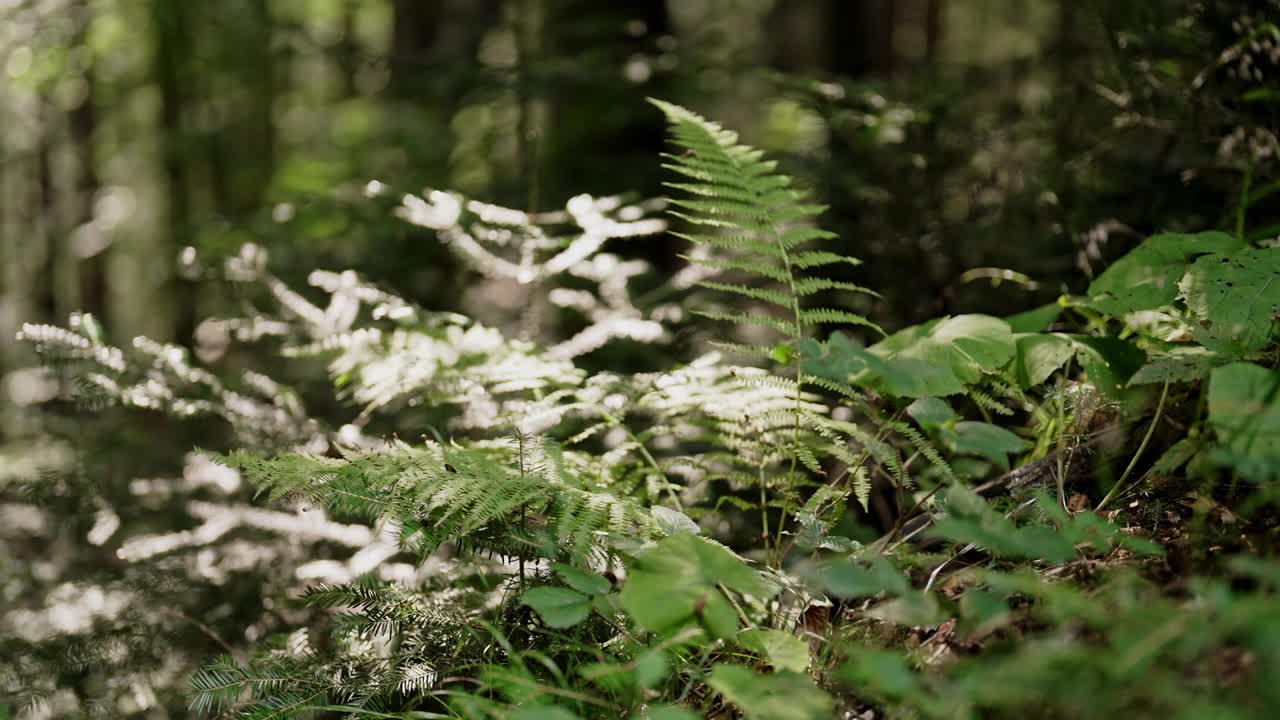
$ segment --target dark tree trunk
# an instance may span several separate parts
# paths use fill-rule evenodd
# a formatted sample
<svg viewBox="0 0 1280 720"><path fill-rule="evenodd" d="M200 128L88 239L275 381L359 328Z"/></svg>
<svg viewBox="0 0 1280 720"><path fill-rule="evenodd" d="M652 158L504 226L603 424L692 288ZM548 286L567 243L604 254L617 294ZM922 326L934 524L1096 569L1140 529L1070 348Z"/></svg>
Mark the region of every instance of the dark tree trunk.
<svg viewBox="0 0 1280 720"><path fill-rule="evenodd" d="M485 33L500 21L503 0L393 0L393 22L390 62L389 90L393 96L425 102L443 102L447 108L456 107L465 89L472 85L477 54Z"/></svg>
<svg viewBox="0 0 1280 720"><path fill-rule="evenodd" d="M191 47L185 4L166 0L153 0L153 30L155 37L153 70L160 92L160 111L161 151L167 205L168 243L160 243L174 252L189 242L191 231L190 173L187 158L188 139L183 120L185 65L181 49ZM172 274L167 292L175 313L174 335L180 343L190 343L195 323L194 291L191 284Z"/></svg>
<svg viewBox="0 0 1280 720"><path fill-rule="evenodd" d="M827 69L836 74L851 77L864 77L870 75L891 75L895 68L894 34L897 14L894 0L827 0L826 46L827 56Z"/></svg>
<svg viewBox="0 0 1280 720"><path fill-rule="evenodd" d="M31 219L31 226L36 230L42 250L38 275L40 279L36 288L36 304L45 318L56 318L63 308L59 307L56 289L57 264L59 258L57 238L54 222L56 215L56 201L51 157L53 150L50 133L53 123L47 120L42 129L35 155L36 171L36 211ZM52 113L51 105L45 101L40 111L47 119Z"/></svg>
<svg viewBox="0 0 1280 720"><path fill-rule="evenodd" d="M926 42L925 55L925 61L931 69L936 67L943 34L943 8L944 0L927 0L925 15L925 38Z"/></svg>

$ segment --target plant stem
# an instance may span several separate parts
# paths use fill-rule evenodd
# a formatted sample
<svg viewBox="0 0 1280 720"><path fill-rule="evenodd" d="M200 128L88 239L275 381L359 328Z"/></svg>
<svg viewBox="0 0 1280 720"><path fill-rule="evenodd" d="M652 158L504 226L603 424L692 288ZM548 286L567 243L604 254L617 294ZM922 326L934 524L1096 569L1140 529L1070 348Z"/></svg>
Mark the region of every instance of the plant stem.
<svg viewBox="0 0 1280 720"><path fill-rule="evenodd" d="M638 438L633 431L602 406L594 405L596 410L610 426L620 428L634 445L644 461L662 478L664 488L669 494L672 502L678 511L683 512L684 508L679 496L675 490L675 486L667 477L665 472L645 446Z"/></svg>
<svg viewBox="0 0 1280 720"><path fill-rule="evenodd" d="M1137 450L1124 471L1111 490L1095 508L1095 512L1101 512L1117 494L1135 467L1139 459L1145 450L1161 417L1169 386L1169 382L1165 381L1153 419Z"/></svg>
<svg viewBox="0 0 1280 720"><path fill-rule="evenodd" d="M519 450L519 467L521 479L525 479L524 440L524 433L517 428L517 435ZM523 555L519 555L519 568L520 582L523 587L525 579L525 563ZM523 534L526 530L526 509L523 503L521 506L521 533Z"/></svg>

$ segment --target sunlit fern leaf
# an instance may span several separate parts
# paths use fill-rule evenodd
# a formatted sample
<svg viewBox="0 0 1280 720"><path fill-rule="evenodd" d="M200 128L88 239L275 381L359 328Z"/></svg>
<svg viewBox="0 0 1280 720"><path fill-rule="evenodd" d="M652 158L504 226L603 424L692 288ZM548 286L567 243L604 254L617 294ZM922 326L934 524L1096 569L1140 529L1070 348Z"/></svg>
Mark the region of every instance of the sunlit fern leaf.
<svg viewBox="0 0 1280 720"><path fill-rule="evenodd" d="M380 450L352 452L339 459L294 452L267 459L236 451L224 460L242 472L247 480L272 497L301 495L336 512L368 518L390 517L421 530L420 543L465 537L510 552L524 547L520 554L528 553L529 538L520 525L521 510L542 514L561 540L583 553L607 534L654 533L655 527L647 512L632 500L602 491L594 464L575 461L576 455L559 449L548 451L548 441L529 444L523 472L518 450L509 443L476 444L444 451L439 445L410 446L399 442Z"/></svg>
<svg viewBox="0 0 1280 720"><path fill-rule="evenodd" d="M668 118L673 143L685 152L668 154L665 167L687 179L667 184L686 196L672 201L674 216L705 231L677 235L693 243L710 246L729 253L729 257L691 258L691 262L704 264L713 271L733 273L782 286L778 289L734 282L704 281L702 287L762 301L786 310L789 321L754 313L704 312L704 316L740 325L752 324L768 326L793 339L801 338L807 326L828 323L876 326L859 314L837 310L802 311L798 298L830 290L870 293L866 288L839 281L798 276L797 270L841 263L857 264L857 260L826 251L805 248L810 243L835 237L831 232L813 227L811 223L826 207L808 202L807 192L793 188L791 178L775 173L776 164L763 158L763 152L739 143L737 134L684 108L661 101L652 101Z"/></svg>

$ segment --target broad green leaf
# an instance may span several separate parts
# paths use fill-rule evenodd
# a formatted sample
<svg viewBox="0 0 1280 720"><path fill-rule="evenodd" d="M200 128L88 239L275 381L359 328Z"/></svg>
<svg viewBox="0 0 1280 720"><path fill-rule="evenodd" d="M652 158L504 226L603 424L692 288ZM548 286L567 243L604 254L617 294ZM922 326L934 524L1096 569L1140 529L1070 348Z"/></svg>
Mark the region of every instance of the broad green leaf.
<svg viewBox="0 0 1280 720"><path fill-rule="evenodd" d="M665 537L652 548L637 555L620 596L621 605L646 630L662 632L694 620L700 621L717 637L733 636L737 629L736 613L717 587L721 586L735 592L761 597L768 595L770 590L756 571L724 547L694 535L683 533Z"/></svg>
<svg viewBox="0 0 1280 720"><path fill-rule="evenodd" d="M1020 334L1015 337L1017 357L1015 367L1016 376L1021 387L1028 388L1041 384L1054 372L1063 366L1076 352L1076 345L1066 336L1054 334Z"/></svg>
<svg viewBox="0 0 1280 720"><path fill-rule="evenodd" d="M522 603L534 609L547 625L554 628L564 628L571 627L585 620L590 614L592 607L591 599L587 596L568 588L545 586L539 586L526 591L522 597Z"/></svg>
<svg viewBox="0 0 1280 720"><path fill-rule="evenodd" d="M1247 355L1263 349L1272 337L1280 310L1280 248L1255 249L1248 248L1228 254L1213 254L1202 257L1193 264L1180 283L1181 294L1192 317L1192 331L1197 340L1210 350L1237 356Z"/></svg>
<svg viewBox="0 0 1280 720"><path fill-rule="evenodd" d="M801 345L805 360L804 370L808 373L837 381L873 387L890 396L912 398L953 395L964 391L965 384L955 373L949 362L942 362L903 355L890 359L874 354L860 344L840 333L834 333L825 344L807 338Z"/></svg>
<svg viewBox="0 0 1280 720"><path fill-rule="evenodd" d="M672 583L673 579L667 574L637 571L629 575L619 595L619 599L625 611L643 628L652 632L663 632L677 627L693 620L695 609L708 592L708 588L690 583Z"/></svg>
<svg viewBox="0 0 1280 720"><path fill-rule="evenodd" d="M587 663L578 667L578 672L582 677L603 688L618 693L628 688L650 688L662 681L669 673L669 663L664 652L657 649L651 649L639 654L632 663L609 662Z"/></svg>
<svg viewBox="0 0 1280 720"><path fill-rule="evenodd" d="M1041 333L1055 321L1061 314L1063 307L1055 302L1040 307L1032 310L1016 314L1005 318L1014 334Z"/></svg>
<svg viewBox="0 0 1280 720"><path fill-rule="evenodd" d="M1009 468L1008 455L1022 452L1030 446L1028 442L1006 429L989 423L972 421L962 421L943 431L942 438L956 453L981 456L991 460L1005 470Z"/></svg>
<svg viewBox="0 0 1280 720"><path fill-rule="evenodd" d="M998 318L982 315L963 315L936 320L903 330L868 348L870 352L888 360L907 358L923 361L937 368L948 368L961 383L968 384L976 382L984 371L995 371L1006 365L1015 353L1014 339L1008 323ZM938 392L931 395L955 394Z"/></svg>
<svg viewBox="0 0 1280 720"><path fill-rule="evenodd" d="M647 689L653 687L666 678L670 669L670 665L666 653L659 649L651 649L639 655L634 662L634 679L637 686Z"/></svg>
<svg viewBox="0 0 1280 720"><path fill-rule="evenodd" d="M866 378L888 395L907 398L956 395L963 392L966 384L954 371L950 366L915 357L900 356L885 361Z"/></svg>
<svg viewBox="0 0 1280 720"><path fill-rule="evenodd" d="M1183 438L1167 449L1152 466L1152 472L1161 475L1169 475L1176 471L1202 449L1200 439Z"/></svg>
<svg viewBox="0 0 1280 720"><path fill-rule="evenodd" d="M1243 244L1232 236L1219 232L1205 232L1197 234L1166 233L1153 236L1144 241L1129 253L1115 262L1090 285L1088 293L1092 305L1110 314L1119 315L1135 311L1153 309L1171 304L1178 295L1178 282L1186 270L1188 263L1198 254L1231 252Z"/></svg>
<svg viewBox="0 0 1280 720"><path fill-rule="evenodd" d="M834 707L831 698L805 675L791 672L778 672L770 674L759 674L744 666L720 664L713 668L708 684L741 710L746 718L756 720L830 720Z"/></svg>
<svg viewBox="0 0 1280 720"><path fill-rule="evenodd" d="M958 416L949 404L944 400L932 397L918 398L907 407L907 413L925 428L939 427L958 418Z"/></svg>
<svg viewBox="0 0 1280 720"><path fill-rule="evenodd" d="M1146 362L1146 354L1132 343L1115 338L1074 335L1070 337L1076 346L1076 357L1091 383L1101 392L1113 398L1119 398L1132 375Z"/></svg>
<svg viewBox="0 0 1280 720"><path fill-rule="evenodd" d="M710 588L703 591L695 601L694 616L713 637L722 638L731 638L738 632L738 616L732 605L721 592Z"/></svg>
<svg viewBox="0 0 1280 720"><path fill-rule="evenodd" d="M909 626L934 625L944 620L936 595L916 591L903 594L886 602L878 603L867 611L868 616L890 623Z"/></svg>
<svg viewBox="0 0 1280 720"><path fill-rule="evenodd" d="M570 588L587 595L602 595L610 592L611 584L607 579L597 574L588 572L566 564L554 563L551 567Z"/></svg>
<svg viewBox="0 0 1280 720"><path fill-rule="evenodd" d="M738 640L742 646L766 658L775 669L803 673L809 668L809 648L805 641L788 632L769 629L751 629L739 633Z"/></svg>
<svg viewBox="0 0 1280 720"><path fill-rule="evenodd" d="M650 509L651 515L665 535L672 535L680 533L700 534L701 530L697 524L685 514L675 510L661 506L655 506Z"/></svg>
<svg viewBox="0 0 1280 720"><path fill-rule="evenodd" d="M879 358L869 353L863 345L841 332L833 332L825 344L810 338L802 340L799 346L806 372L840 382L849 382L856 376L870 369L873 364L880 365Z"/></svg>
<svg viewBox="0 0 1280 720"><path fill-rule="evenodd" d="M847 598L876 595L882 591L892 595L904 594L911 590L911 585L907 578L882 556L867 566L851 562L837 562L823 570L822 577L824 588L833 596Z"/></svg>
<svg viewBox="0 0 1280 720"><path fill-rule="evenodd" d="M1168 354L1153 358L1139 369L1128 381L1129 386L1153 384L1189 382L1207 377L1213 368L1227 363L1231 359L1200 347L1176 348Z"/></svg>
<svg viewBox="0 0 1280 720"><path fill-rule="evenodd" d="M1230 465L1242 476L1258 481L1264 481L1280 476L1280 373L1249 363L1235 363L1214 370L1210 377L1208 396L1208 421L1217 434L1219 445L1213 456L1219 463Z"/></svg>
<svg viewBox="0 0 1280 720"><path fill-rule="evenodd" d="M849 660L838 668L835 673L838 680L857 689L869 689L874 692L894 698L906 697L913 694L921 694L916 674L903 656L895 652L864 647L855 646L851 648Z"/></svg>

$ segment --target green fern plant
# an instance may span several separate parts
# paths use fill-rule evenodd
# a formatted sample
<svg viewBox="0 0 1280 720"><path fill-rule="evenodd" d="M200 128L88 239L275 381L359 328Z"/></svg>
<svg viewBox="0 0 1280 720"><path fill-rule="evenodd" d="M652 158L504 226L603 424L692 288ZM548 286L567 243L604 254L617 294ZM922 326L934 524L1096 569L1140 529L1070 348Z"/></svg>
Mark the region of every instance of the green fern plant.
<svg viewBox="0 0 1280 720"><path fill-rule="evenodd" d="M589 456L563 450L558 443L544 437L539 444L524 441L490 441L450 447L432 441L416 447L397 440L380 449L349 451L336 458L296 452L267 458L244 452L231 453L224 462L240 471L262 492L273 498L299 496L340 514L374 520L389 516L401 524L404 543L427 556L445 542L458 539L476 548L515 558L545 555L544 547L559 548L582 557L601 547L601 539L610 535L655 535L659 531L648 511L628 498L612 494L607 472Z"/></svg>
<svg viewBox="0 0 1280 720"><path fill-rule="evenodd" d="M724 253L722 257L687 256L690 261L717 272L733 272L780 287L775 289L742 283L704 280L700 285L772 306L785 312L785 318L744 312L696 311L703 316L742 325L763 325L779 331L788 342L798 343L814 325L861 325L879 331L879 327L859 314L837 308L802 308L802 299L830 289L875 295L873 291L855 284L805 275L804 270L840 264L859 265L857 258L809 247L813 242L837 237L810 224L826 207L808 202L808 193L793 187L791 178L776 172L776 162L763 159L763 152L739 143L737 134L686 109L659 100L651 101L665 113L670 125L673 142L685 152L665 155L667 168L689 180L666 185L686 195L671 202L678 208L672 215L702 229L695 233L673 233L695 244L708 246ZM781 359L790 349L756 347L761 354Z"/></svg>
<svg viewBox="0 0 1280 720"><path fill-rule="evenodd" d="M805 299L827 291L842 291L874 296L876 292L853 283L809 275L809 271L837 265L859 265L857 258L813 247L816 243L836 236L812 225L825 208L810 202L807 192L794 187L791 178L776 171L776 162L764 159L762 152L738 142L737 134L682 107L655 100L651 101L667 116L673 141L683 152L667 154L665 167L685 179L666 184L683 195L673 201L672 215L698 229L676 235L708 251L688 254L686 259L714 274L732 274L733 280L701 280L700 286L764 306L758 311L695 310L701 316L742 326L765 326L782 336L775 345L720 343L724 349L773 360L792 369L789 377L770 375L753 379L753 383L782 388L791 399L791 408L777 408L755 419L757 436L782 447L786 470L785 483L766 483L764 467L754 468L761 479L761 490L779 493L782 506L774 543L774 563L781 562L782 533L799 483L799 469L824 474L816 448L843 461L851 470L839 477L853 481L855 494L865 505L870 488L866 473L857 471L872 452L897 465L901 464L882 451L884 443L855 423L836 421L806 406L806 387L838 391L848 399L864 400L858 390L807 374L802 343L819 325L860 326L882 335L880 328L864 316L848 310L826 307L805 307ZM764 535L769 536L767 510L763 508Z"/></svg>

